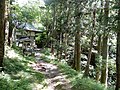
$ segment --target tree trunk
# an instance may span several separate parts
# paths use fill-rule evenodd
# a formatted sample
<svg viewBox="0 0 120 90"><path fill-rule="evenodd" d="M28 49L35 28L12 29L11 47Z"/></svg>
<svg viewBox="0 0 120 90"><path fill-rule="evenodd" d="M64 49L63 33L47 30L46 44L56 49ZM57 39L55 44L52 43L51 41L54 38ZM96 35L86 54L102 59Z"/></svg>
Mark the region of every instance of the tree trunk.
<svg viewBox="0 0 120 90"><path fill-rule="evenodd" d="M9 25L8 38L8 45L11 46L12 46L12 34L14 26L12 23L12 19L11 21L12 17L11 9L10 7L9 16ZM11 6L13 1L11 0L9 2Z"/></svg>
<svg viewBox="0 0 120 90"><path fill-rule="evenodd" d="M88 59L86 69L85 67L84 77L88 77L89 75L89 67L91 59L92 51L94 38L94 35L92 35L90 45L90 47L88 55Z"/></svg>
<svg viewBox="0 0 120 90"><path fill-rule="evenodd" d="M116 69L117 77L116 86L116 90L119 90L120 88L120 29L117 34L117 49L116 62ZM119 22L119 30L120 28L120 20Z"/></svg>
<svg viewBox="0 0 120 90"><path fill-rule="evenodd" d="M101 35L99 35L98 38L98 44L97 48L98 50L98 54L96 58L97 58L96 63L96 69L95 67L96 71L96 81L99 81L100 77L100 60L99 62L101 55L101 46L102 44L101 39Z"/></svg>
<svg viewBox="0 0 120 90"><path fill-rule="evenodd" d="M53 38L55 29L56 21L56 4L54 4L53 13L53 20L52 25L53 25L51 33L51 38L52 36L51 43L51 52L53 56L54 54L54 42Z"/></svg>
<svg viewBox="0 0 120 90"><path fill-rule="evenodd" d="M65 45L64 52L65 56L64 58L66 61L67 57L67 44L68 38L67 37L67 33L65 33L64 36L64 41Z"/></svg>
<svg viewBox="0 0 120 90"><path fill-rule="evenodd" d="M101 78L101 83L105 84L107 87L107 83L108 73L108 36L104 36L103 39L102 53L102 65Z"/></svg>
<svg viewBox="0 0 120 90"><path fill-rule="evenodd" d="M108 22L109 8L109 0L105 0L105 4L104 13L104 18L105 16L104 21L104 26L105 24L104 29L104 33L103 40L102 53L102 57L103 61L102 59L102 65L101 78L101 83L105 84L106 88L107 87L107 83L108 73L108 34L107 30L109 30L105 27L108 27Z"/></svg>
<svg viewBox="0 0 120 90"><path fill-rule="evenodd" d="M13 28L11 24L13 22L9 22L9 26L8 39L8 46L12 46L12 36Z"/></svg>
<svg viewBox="0 0 120 90"><path fill-rule="evenodd" d="M100 63L101 58L101 54L102 40L102 35L100 33L98 36L98 47L97 45L98 55L96 57L96 68L95 66L96 74L96 81L99 81L100 80L101 72L101 61ZM99 15L100 22L99 20L100 25L99 23L99 28L101 28L102 21L103 19L101 15L103 14L103 9L101 9L100 16ZM103 7L103 0L101 0L101 7Z"/></svg>
<svg viewBox="0 0 120 90"><path fill-rule="evenodd" d="M94 33L93 33L95 28L95 24L96 18L95 20L96 16L96 10L94 6L93 11L93 28L92 35L91 39L89 52L88 55L88 59L86 69L85 67L84 77L88 77L89 75L89 67L91 59L92 51L94 38Z"/></svg>
<svg viewBox="0 0 120 90"><path fill-rule="evenodd" d="M60 34L60 43L59 41L60 46L60 50L58 51L60 51L59 60L63 59L62 58L63 48L62 47L63 39L63 35L61 31Z"/></svg>
<svg viewBox="0 0 120 90"><path fill-rule="evenodd" d="M9 27L9 19L8 21L9 17L9 0L6 0L5 3L5 45L9 44L8 43L8 35L9 29L8 31Z"/></svg>
<svg viewBox="0 0 120 90"><path fill-rule="evenodd" d="M67 59L67 52L68 42L68 38L69 34L68 36L68 30L70 30L69 24L70 26L70 18L71 20L70 16L70 12L71 8L70 7L69 0L66 1L66 7L67 5L66 9L67 7L66 12L67 10L66 15L66 19L67 17L65 28L64 39L65 49L64 47L65 60Z"/></svg>
<svg viewBox="0 0 120 90"><path fill-rule="evenodd" d="M116 58L116 71L117 75L116 73L117 77L116 75L117 79L116 82L116 86L115 90L120 90L120 18L119 18L118 23L117 37L117 45ZM119 17L120 17L120 10L119 8L118 17ZM120 0L118 5L120 6Z"/></svg>
<svg viewBox="0 0 120 90"><path fill-rule="evenodd" d="M78 11L80 11L80 9L79 4L80 6L79 0L76 0L76 4L75 8L76 8L75 12L76 18L75 16L76 25L75 38L75 42L74 55L73 67L75 70L80 72L81 70L81 50L80 39L81 35L80 28L80 16Z"/></svg>
<svg viewBox="0 0 120 90"><path fill-rule="evenodd" d="M5 0L1 0L0 3L0 67L2 70L3 65L4 51L4 39L5 41L4 37L5 31L5 26L4 28L5 24ZM0 71L1 71L1 70L0 69Z"/></svg>
<svg viewBox="0 0 120 90"><path fill-rule="evenodd" d="M80 71L81 67L80 66L81 52L80 39L80 31L77 31L75 35L75 43L74 56L74 63L73 67L76 71Z"/></svg>

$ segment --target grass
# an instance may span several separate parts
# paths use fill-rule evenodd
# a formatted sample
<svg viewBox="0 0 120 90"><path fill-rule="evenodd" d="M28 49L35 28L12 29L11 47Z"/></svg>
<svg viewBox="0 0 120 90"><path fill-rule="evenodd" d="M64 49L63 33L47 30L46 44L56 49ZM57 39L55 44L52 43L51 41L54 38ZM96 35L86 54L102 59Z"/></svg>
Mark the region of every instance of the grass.
<svg viewBox="0 0 120 90"><path fill-rule="evenodd" d="M69 66L68 65L68 64L58 61L60 60L54 59L54 60L47 57L51 54L48 54L48 52L46 51L45 51L43 52L42 52L44 55L42 57L43 60L49 63L51 63L57 65L59 69L62 73L62 74L67 76L67 80L68 78L71 82L72 88L72 90L113 90L115 89L105 88L105 86L100 83L95 81L95 80L89 78L85 78L81 77L84 75L81 73L77 72L74 70ZM44 53L45 52L47 52L47 53L47 54Z"/></svg>
<svg viewBox="0 0 120 90"><path fill-rule="evenodd" d="M44 88L44 85L47 84L43 82L45 78L45 76L39 72L36 71L31 68L30 65L31 63L35 63L35 58L33 57L29 57L27 56L23 57L19 48L15 47L14 46L14 50L10 48L7 49L8 52L11 50L13 51L9 53L7 53L6 53L4 61L4 72L0 73L0 90L32 90L35 86L37 84L42 84ZM110 90L110 89L105 89L105 87L101 84L92 79L86 78L82 78L82 74L77 72L74 70L69 66L65 63L59 61L55 58L51 57L50 52L46 50L44 50L40 53L42 54L41 59L45 61L46 62L51 63L57 65L62 74L67 76L67 80L68 78L71 82L72 88L72 90ZM112 88L111 90L114 90ZM41 90L40 88L39 90Z"/></svg>
<svg viewBox="0 0 120 90"><path fill-rule="evenodd" d="M92 90L106 90L104 86L94 80L87 78L81 78L77 77L72 81L73 87L71 87L75 90L89 90L87 89Z"/></svg>
<svg viewBox="0 0 120 90"><path fill-rule="evenodd" d="M26 56L24 58L21 54L21 50L20 52L18 48L16 49L12 49L7 47L6 51L10 53L6 53L4 61L4 72L0 73L0 90L31 90L36 86L33 84L42 84L42 83L44 80L45 76L39 72L36 71L31 68L33 67L30 67L31 62L32 63L35 63L35 61L34 57L30 57ZM13 55L10 55L11 54Z"/></svg>
<svg viewBox="0 0 120 90"><path fill-rule="evenodd" d="M71 68L71 67L66 64L59 63L58 66L58 67L63 74L68 76L66 77L69 78L73 78L78 75L78 72L77 72Z"/></svg>
<svg viewBox="0 0 120 90"><path fill-rule="evenodd" d="M66 75L67 75L67 77L71 82L72 86L72 90L108 90L106 89L105 88L102 84L98 83L94 80L87 78L82 78L82 74L77 72L71 68L71 67L66 64L60 63L56 64L58 65L58 67L63 74Z"/></svg>
<svg viewBox="0 0 120 90"><path fill-rule="evenodd" d="M79 73L74 70L69 66L66 64L61 63L57 63L58 66L61 72L65 75L67 75L67 78L71 81L72 89L73 90L115 90L113 89L108 88L106 89L104 85L100 84L100 83L95 81L95 80L89 78L85 78L81 77L84 75L80 73Z"/></svg>

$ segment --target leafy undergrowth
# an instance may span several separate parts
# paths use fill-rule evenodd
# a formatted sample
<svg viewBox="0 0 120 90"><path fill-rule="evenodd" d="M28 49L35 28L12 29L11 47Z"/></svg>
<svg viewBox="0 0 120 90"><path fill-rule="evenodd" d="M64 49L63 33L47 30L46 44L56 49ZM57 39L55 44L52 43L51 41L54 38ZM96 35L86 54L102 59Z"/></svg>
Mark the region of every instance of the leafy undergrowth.
<svg viewBox="0 0 120 90"><path fill-rule="evenodd" d="M71 77L71 79L78 75L78 73L69 66L66 64L60 63L59 62L58 67L63 74L68 76L66 77L70 79Z"/></svg>
<svg viewBox="0 0 120 90"><path fill-rule="evenodd" d="M44 75L39 72L38 72L34 70L30 67L30 64L35 62L35 59L32 57L26 57L28 56L23 57L23 55L19 54L21 53L16 50L12 49L8 47L6 49L6 53L4 61L4 70L1 74L0 72L0 90L32 90L35 86L37 84L42 84L42 82L44 79L45 78Z"/></svg>
<svg viewBox="0 0 120 90"><path fill-rule="evenodd" d="M52 58L51 60L50 54L48 54L49 51L45 51L45 50L41 53L43 53L42 60L43 60L50 63L57 65L59 69L63 74L64 76L65 74L68 80L69 78L70 82L71 80L72 90L114 90L114 89L107 88L109 89L107 89L103 86L105 85L100 84L100 83L95 81L95 80L89 78L85 78L81 77L83 76L83 74L79 73L74 70L69 66L68 65L67 63L63 62L61 62L55 58L54 59ZM44 51L47 52L47 54L44 53Z"/></svg>
<svg viewBox="0 0 120 90"><path fill-rule="evenodd" d="M95 81L91 79L85 78L81 78L77 77L71 82L73 83L73 87L71 87L75 90L108 90L104 88L104 86L99 83L98 83Z"/></svg>
<svg viewBox="0 0 120 90"><path fill-rule="evenodd" d="M105 88L105 87L99 83L94 80L87 78L82 78L82 74L79 73L74 70L69 66L67 64L63 64L59 63L58 66L59 67L61 72L66 75L67 75L67 77L70 81L71 79L72 89L73 90L108 90L106 89Z"/></svg>

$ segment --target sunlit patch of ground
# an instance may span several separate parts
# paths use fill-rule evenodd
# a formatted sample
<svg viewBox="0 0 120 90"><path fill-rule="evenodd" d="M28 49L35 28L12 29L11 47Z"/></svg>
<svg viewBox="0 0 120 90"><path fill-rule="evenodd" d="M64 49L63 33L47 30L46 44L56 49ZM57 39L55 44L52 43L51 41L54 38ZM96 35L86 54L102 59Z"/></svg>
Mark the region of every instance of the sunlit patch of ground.
<svg viewBox="0 0 120 90"><path fill-rule="evenodd" d="M5 56L6 56L10 58L17 58L22 59L22 56L21 58L19 54L15 52L16 51L10 48L11 47L6 46L5 49Z"/></svg>
<svg viewBox="0 0 120 90"><path fill-rule="evenodd" d="M33 67L33 69L39 71L43 73L46 77L45 81L44 81L46 85L44 87L40 85L37 85L37 87L41 87L41 89L39 90L71 90L71 87L70 82L67 78L66 80L66 75L63 75L58 69L57 65L56 65L49 63L46 62L42 60L40 60L36 63L31 64L31 67ZM35 89L38 90L40 89Z"/></svg>
<svg viewBox="0 0 120 90"><path fill-rule="evenodd" d="M1 74L0 75L1 78L0 79L5 79L4 82L0 88L4 88L0 90L7 90L6 87L2 87L7 84L11 89L9 90L71 90L70 80L66 79L66 75L60 72L58 68L58 66L48 62L47 61L47 60L51 60L55 59L55 57L50 55L46 55L43 53L39 53L39 51L35 53L35 57L37 58L31 58L26 56L22 57L24 56L20 54L14 50L8 47L7 46L5 58L7 58L4 60L5 66L5 71ZM46 61L44 61L45 59ZM34 60L35 59L37 60Z"/></svg>

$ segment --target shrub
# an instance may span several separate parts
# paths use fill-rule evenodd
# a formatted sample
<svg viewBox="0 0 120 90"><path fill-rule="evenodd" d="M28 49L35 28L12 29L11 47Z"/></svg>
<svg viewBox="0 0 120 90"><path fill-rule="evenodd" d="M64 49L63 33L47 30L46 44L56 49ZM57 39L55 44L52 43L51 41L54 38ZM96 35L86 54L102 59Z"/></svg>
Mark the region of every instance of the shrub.
<svg viewBox="0 0 120 90"><path fill-rule="evenodd" d="M73 87L72 86L73 90L105 90L104 86L99 83L98 83L91 79L86 78L82 78L76 77L73 81L73 83L72 81Z"/></svg>

